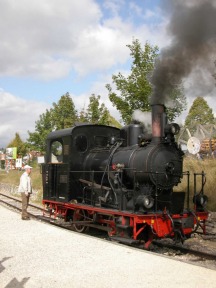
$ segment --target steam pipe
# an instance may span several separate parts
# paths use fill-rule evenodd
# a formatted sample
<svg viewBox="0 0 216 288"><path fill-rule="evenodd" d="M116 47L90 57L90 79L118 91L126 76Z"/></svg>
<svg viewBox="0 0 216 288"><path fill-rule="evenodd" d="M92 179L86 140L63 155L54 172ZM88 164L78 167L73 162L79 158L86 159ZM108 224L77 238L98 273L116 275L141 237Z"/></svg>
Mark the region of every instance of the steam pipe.
<svg viewBox="0 0 216 288"><path fill-rule="evenodd" d="M155 142L161 142L165 135L164 133L165 123L165 106L162 104L153 104L152 107L152 141Z"/></svg>

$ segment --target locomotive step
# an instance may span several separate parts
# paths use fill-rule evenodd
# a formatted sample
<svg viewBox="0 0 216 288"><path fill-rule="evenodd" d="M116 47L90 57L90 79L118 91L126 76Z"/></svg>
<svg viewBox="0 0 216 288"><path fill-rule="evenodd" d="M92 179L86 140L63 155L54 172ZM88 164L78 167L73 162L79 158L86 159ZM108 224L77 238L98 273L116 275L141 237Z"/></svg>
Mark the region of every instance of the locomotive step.
<svg viewBox="0 0 216 288"><path fill-rule="evenodd" d="M133 244L137 244L141 241L132 239L127 238L123 238L118 236L111 236L110 239L111 241L115 241L121 243L129 245Z"/></svg>
<svg viewBox="0 0 216 288"><path fill-rule="evenodd" d="M105 232L109 232L111 229L111 228L107 226L103 226L96 224L95 225L93 221L72 221L71 220L70 225L74 224L76 225L80 225L88 227L94 228L105 231Z"/></svg>
<svg viewBox="0 0 216 288"><path fill-rule="evenodd" d="M116 223L116 227L124 230L131 229L132 227L127 225L117 224Z"/></svg>

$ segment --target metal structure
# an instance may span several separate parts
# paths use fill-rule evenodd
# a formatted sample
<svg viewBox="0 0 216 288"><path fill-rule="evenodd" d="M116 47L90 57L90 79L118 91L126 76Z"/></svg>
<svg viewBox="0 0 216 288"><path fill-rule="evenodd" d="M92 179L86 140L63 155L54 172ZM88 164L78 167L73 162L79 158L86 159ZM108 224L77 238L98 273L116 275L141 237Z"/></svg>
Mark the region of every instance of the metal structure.
<svg viewBox="0 0 216 288"><path fill-rule="evenodd" d="M207 125L205 125L197 124L192 127L188 128L186 127L182 128L179 135L177 140L178 144L182 146L186 151L186 147L188 152L195 155L195 154L200 153L207 154L211 155L216 149L216 125L211 124Z"/></svg>

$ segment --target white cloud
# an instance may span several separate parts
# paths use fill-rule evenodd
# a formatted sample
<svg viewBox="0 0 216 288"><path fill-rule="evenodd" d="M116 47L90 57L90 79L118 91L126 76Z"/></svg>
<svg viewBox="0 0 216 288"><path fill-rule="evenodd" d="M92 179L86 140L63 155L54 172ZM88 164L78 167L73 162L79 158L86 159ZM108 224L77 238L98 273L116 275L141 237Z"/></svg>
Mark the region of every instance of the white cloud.
<svg viewBox="0 0 216 288"><path fill-rule="evenodd" d="M1 110L0 117L0 147L5 147L15 138L15 133L19 133L20 137L25 142L27 137L28 139L28 135L27 131L33 132L35 129L35 121L39 120L39 116L46 111L46 108L49 108L48 105L42 102L37 102L25 100L19 97L10 94L0 89L0 112Z"/></svg>
<svg viewBox="0 0 216 288"><path fill-rule="evenodd" d="M129 52L125 45L131 43L132 37L139 38L141 42L150 41L150 43L163 45L163 38L165 31L162 24L156 24L153 28L146 25L137 25L128 19L123 19L119 14L124 1L104 1L103 6L112 11L111 17L103 20L101 7L93 0L72 1L66 0L62 3L57 0L20 0L18 1L8 0L0 2L0 9L1 13L0 24L0 76L30 76L45 80L61 78L67 75L72 70L81 75L85 75L94 71L108 69L119 63L123 63L129 58ZM141 14L138 6L130 2L137 14ZM153 16L155 12L148 10L146 16Z"/></svg>
<svg viewBox="0 0 216 288"><path fill-rule="evenodd" d="M22 0L15 2L11 0L0 2L1 17L0 20L0 36L1 40L0 51L0 76L6 75L9 76L13 75L18 76L26 75L30 74L40 78L41 74L47 78L51 79L56 77L56 69L60 70L58 78L65 75L71 65L74 51L76 51L80 33L90 27L96 28L101 16L100 10L93 0L72 1L66 0L62 4L58 0L34 1ZM51 64L55 69L46 69Z"/></svg>
<svg viewBox="0 0 216 288"><path fill-rule="evenodd" d="M122 0L106 0L99 4L94 0L87 0L77 1L65 0L61 2L57 0L21 0L17 1L9 0L0 2L1 17L0 22L0 76L37 78L42 81L63 78L73 72L74 77L83 77L88 74L98 73L97 81L92 83L91 89L79 95L72 91L71 95L78 110L88 106L90 93L101 95L101 102L105 103L112 115L118 120L120 119L119 113L109 100L105 84L112 83L111 76L123 70L119 67L125 64L130 57L130 51L125 45L132 43L132 38L138 38L143 45L147 40L154 45L165 46L168 42L165 30L167 19L148 25L134 22L134 18L142 16L141 9L135 4L130 4L135 17L123 18L121 14L121 9L126 2ZM0 89L0 107L1 111L0 118L1 123L0 134L0 146L6 146L14 137L17 131L21 137L25 141L28 136L27 131L34 131L36 121L49 105L45 103L33 101L28 101ZM159 10L153 11L148 10L143 16L147 18L157 18ZM104 17L104 11L101 5L110 11L109 17ZM84 85L80 80L80 85Z"/></svg>
<svg viewBox="0 0 216 288"><path fill-rule="evenodd" d="M118 15L121 8L124 4L125 1L123 0L104 0L103 4L102 4L105 8L111 12L112 16L114 16L114 17Z"/></svg>
<svg viewBox="0 0 216 288"><path fill-rule="evenodd" d="M129 4L129 8L131 12L131 14L136 14L134 15L142 16L143 11L140 6L139 6L135 3L134 2L130 2Z"/></svg>

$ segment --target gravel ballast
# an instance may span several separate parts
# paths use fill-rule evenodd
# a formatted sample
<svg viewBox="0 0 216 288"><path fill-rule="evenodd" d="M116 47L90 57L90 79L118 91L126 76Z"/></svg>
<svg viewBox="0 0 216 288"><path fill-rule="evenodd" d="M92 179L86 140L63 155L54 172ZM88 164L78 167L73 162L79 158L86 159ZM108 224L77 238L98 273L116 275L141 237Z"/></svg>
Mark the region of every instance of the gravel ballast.
<svg viewBox="0 0 216 288"><path fill-rule="evenodd" d="M68 231L34 220L26 221L21 220L20 215L0 205L1 220L0 223L0 288L11 288L15 287L36 288L44 287L73 288L79 288L86 287L103 288L122 287L126 288L137 287L159 287L178 287L191 288L216 287L216 271L159 256L146 251L137 250L129 247L116 244L89 236Z"/></svg>

